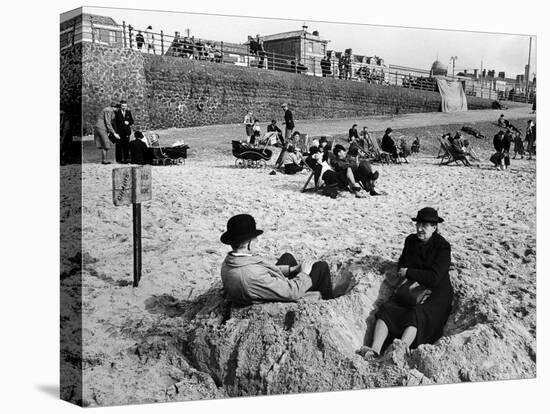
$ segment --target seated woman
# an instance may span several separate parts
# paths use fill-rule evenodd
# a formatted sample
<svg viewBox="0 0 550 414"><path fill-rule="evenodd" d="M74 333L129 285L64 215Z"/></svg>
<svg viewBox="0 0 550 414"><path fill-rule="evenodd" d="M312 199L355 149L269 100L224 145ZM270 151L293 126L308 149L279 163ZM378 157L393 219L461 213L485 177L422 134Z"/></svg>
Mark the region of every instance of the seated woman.
<svg viewBox="0 0 550 414"><path fill-rule="evenodd" d="M450 144L450 149L451 153L456 160L460 160L465 166L471 166L471 164L468 159L467 159L462 140L462 136L458 131L453 138L450 134L446 134L448 140Z"/></svg>
<svg viewBox="0 0 550 414"><path fill-rule="evenodd" d="M282 158L282 162L281 162L284 167L284 174L295 174L303 170L303 160L301 156L295 149L293 145L289 144L286 149L284 153Z"/></svg>
<svg viewBox="0 0 550 414"><path fill-rule="evenodd" d="M277 138L277 143L274 145L284 145L284 141L283 134L281 130L277 125L277 122L274 118L269 125L267 127L267 134L270 134L270 136L275 133Z"/></svg>
<svg viewBox="0 0 550 414"><path fill-rule="evenodd" d="M411 153L419 153L420 145L419 137L417 135L411 146Z"/></svg>
<svg viewBox="0 0 550 414"><path fill-rule="evenodd" d="M391 136L391 134L393 130L391 128L387 128L381 142L381 149L386 152L390 153L393 159L397 161L399 158L398 150L396 145L395 142Z"/></svg>
<svg viewBox="0 0 550 414"><path fill-rule="evenodd" d="M407 164L408 162L407 156L408 158L411 154L412 153L411 148L408 144L404 138L403 137L400 141L400 151L399 155L403 158Z"/></svg>
<svg viewBox="0 0 550 414"><path fill-rule="evenodd" d="M310 259L304 260L300 265L290 253L286 253L281 256L275 265L269 263L259 256L253 253L252 246L256 238L264 232L256 228L256 223L253 217L247 214L240 214L230 218L227 223L227 231L221 235L220 241L225 244L231 245L232 250L227 255L221 267L221 275L225 297L235 304L244 306L269 301L295 301L302 297L309 291L318 291L323 299L333 299L334 295L329 266L325 261L314 262Z"/></svg>
<svg viewBox="0 0 550 414"><path fill-rule="evenodd" d="M407 348L414 348L422 344L432 344L442 336L443 330L451 311L451 305L454 293L449 277L449 269L451 261L451 245L438 233L438 224L444 221L432 207L425 207L418 212L416 217L411 219L416 222L416 233L408 236L405 240L403 251L399 259L397 273L398 281L404 288L415 281L424 294L421 300L412 304L399 295L399 287L393 296L385 303L381 305L376 314L376 324L371 348L364 346L358 352L365 356L369 354L380 355L385 342L399 337Z"/></svg>

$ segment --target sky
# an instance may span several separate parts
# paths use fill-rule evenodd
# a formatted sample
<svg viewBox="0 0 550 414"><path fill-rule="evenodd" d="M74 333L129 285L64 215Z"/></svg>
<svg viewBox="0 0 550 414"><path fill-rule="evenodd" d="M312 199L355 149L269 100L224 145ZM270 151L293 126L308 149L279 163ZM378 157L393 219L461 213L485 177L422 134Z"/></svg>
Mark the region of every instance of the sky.
<svg viewBox="0 0 550 414"><path fill-rule="evenodd" d="M455 72L465 69L494 69L497 73L504 70L506 77L515 78L517 74L523 74L528 60L530 36L526 35L431 29L361 24L337 23L298 20L214 15L193 13L152 11L95 7L84 7L88 12L113 17L119 25L124 21L136 28L145 28L150 24L154 31L172 35L179 30L183 35L188 27L192 35L199 38L238 43L246 42L248 35L265 35L300 29L304 23L308 26L308 31L318 30L322 38L330 41L327 49L341 51L347 48L352 48L354 53L362 55L382 57L386 64L399 65L428 70L436 59L447 65L451 73L451 56L457 56L455 63ZM531 74L536 73L536 37L532 35Z"/></svg>

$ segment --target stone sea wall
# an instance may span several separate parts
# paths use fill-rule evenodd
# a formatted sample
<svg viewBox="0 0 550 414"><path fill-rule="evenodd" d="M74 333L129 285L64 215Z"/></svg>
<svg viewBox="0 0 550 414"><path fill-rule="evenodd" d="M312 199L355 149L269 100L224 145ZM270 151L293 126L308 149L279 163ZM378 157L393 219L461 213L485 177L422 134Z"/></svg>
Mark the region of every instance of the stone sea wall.
<svg viewBox="0 0 550 414"><path fill-rule="evenodd" d="M127 100L136 120L135 129L156 129L242 122L247 109L251 108L260 121L282 118L281 103L287 102L292 110L296 119L320 119L361 117L376 115L439 111L441 99L439 93L409 89L398 86L386 86L324 78L171 57L144 54L128 49L115 48L91 44L82 44L63 52L61 58L62 87L67 89L62 95L62 103L74 99L75 90L81 89L83 133L90 134L97 115L102 108L108 104L111 98ZM489 109L492 105L490 100L468 97L469 109ZM73 62L81 55L81 79L76 79Z"/></svg>

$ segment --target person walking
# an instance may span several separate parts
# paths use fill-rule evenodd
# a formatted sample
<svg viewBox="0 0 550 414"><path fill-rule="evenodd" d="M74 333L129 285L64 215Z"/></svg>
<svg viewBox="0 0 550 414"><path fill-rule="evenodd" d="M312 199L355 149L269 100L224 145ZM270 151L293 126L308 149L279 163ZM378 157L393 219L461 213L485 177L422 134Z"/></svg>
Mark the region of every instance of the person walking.
<svg viewBox="0 0 550 414"><path fill-rule="evenodd" d="M145 31L145 39L147 46L147 53L149 54L151 49L153 52L153 54L156 54L155 45L155 41L154 34L149 30L152 30L152 26L148 26L146 30Z"/></svg>
<svg viewBox="0 0 550 414"><path fill-rule="evenodd" d="M142 30L139 30L135 37L137 48L140 52L145 42L145 39L141 31Z"/></svg>
<svg viewBox="0 0 550 414"><path fill-rule="evenodd" d="M288 106L285 102L282 106L284 112L285 134L285 140L288 140L292 135L294 131L295 127L294 118L293 120L293 115Z"/></svg>
<svg viewBox="0 0 550 414"><path fill-rule="evenodd" d="M120 163L127 163L130 161L129 150L129 142L132 131L131 127L134 123L131 111L128 109L127 100L121 100L119 109L115 111L115 127L116 131L120 136L120 142L115 143L115 160Z"/></svg>
<svg viewBox="0 0 550 414"><path fill-rule="evenodd" d="M528 124L526 131L525 140L527 143L527 151L529 155L527 159L532 159L532 155L536 153L535 149L536 137L536 127L535 123L531 120L530 121L529 119Z"/></svg>
<svg viewBox="0 0 550 414"><path fill-rule="evenodd" d="M99 114L94 128L94 139L96 146L101 152L101 160L102 164L111 164L107 159L107 153L111 146L111 142L115 142L120 139L120 137L114 127L114 122L116 106L116 102L112 101L109 106L105 107Z"/></svg>

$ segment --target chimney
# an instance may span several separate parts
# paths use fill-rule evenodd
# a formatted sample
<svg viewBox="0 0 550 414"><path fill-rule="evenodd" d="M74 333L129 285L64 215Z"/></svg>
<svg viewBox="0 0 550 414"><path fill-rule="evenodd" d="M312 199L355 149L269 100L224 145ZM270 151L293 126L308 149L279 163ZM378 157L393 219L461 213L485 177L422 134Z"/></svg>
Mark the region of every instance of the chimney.
<svg viewBox="0 0 550 414"><path fill-rule="evenodd" d="M502 71L498 73L498 77L504 79L505 77L505 73L506 72Z"/></svg>
<svg viewBox="0 0 550 414"><path fill-rule="evenodd" d="M463 73L465 74L463 75L467 75L468 73L468 69L464 69Z"/></svg>
<svg viewBox="0 0 550 414"><path fill-rule="evenodd" d="M478 76L478 69L474 69L474 78L476 78L477 80Z"/></svg>

